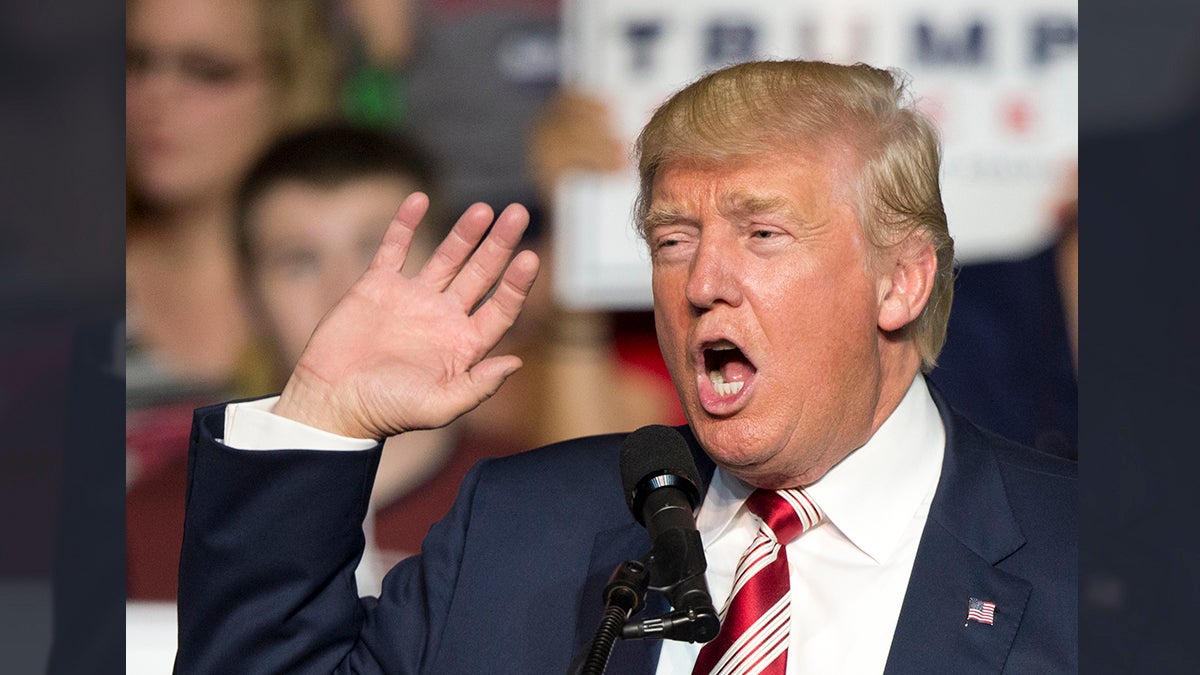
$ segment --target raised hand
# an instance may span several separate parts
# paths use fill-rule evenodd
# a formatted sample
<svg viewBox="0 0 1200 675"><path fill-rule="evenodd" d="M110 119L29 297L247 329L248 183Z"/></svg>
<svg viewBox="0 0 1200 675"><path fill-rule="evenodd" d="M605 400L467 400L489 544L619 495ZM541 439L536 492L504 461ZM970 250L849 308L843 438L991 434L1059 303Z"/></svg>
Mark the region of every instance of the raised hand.
<svg viewBox="0 0 1200 675"><path fill-rule="evenodd" d="M528 222L528 212L518 204L509 205L493 222L493 210L481 203L468 208L417 275L409 279L401 273L415 229L429 207L427 196L416 192L402 203L367 271L318 325L281 395L274 413L341 435L360 438L382 438L415 429L433 428L445 425L491 396L522 363L515 355L487 356L517 317L536 276L539 260L530 250L511 257ZM497 290L483 301L494 285Z"/></svg>

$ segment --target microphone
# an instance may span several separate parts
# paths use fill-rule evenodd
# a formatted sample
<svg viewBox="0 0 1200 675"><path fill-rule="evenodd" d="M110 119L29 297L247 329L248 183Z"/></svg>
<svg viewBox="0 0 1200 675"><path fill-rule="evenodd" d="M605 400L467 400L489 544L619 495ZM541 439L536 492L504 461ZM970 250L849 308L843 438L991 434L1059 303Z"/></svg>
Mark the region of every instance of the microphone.
<svg viewBox="0 0 1200 675"><path fill-rule="evenodd" d="M700 502L699 474L686 441L678 431L668 426L650 425L629 434L623 442L620 457L620 469L626 501L635 519L647 529L652 541L652 550L646 562L650 572L651 587L663 591L676 611L666 616L625 625L622 637L631 638L655 637L704 643L715 637L719 629L719 621L708 591L705 577L706 563L701 539L695 525L694 510Z"/></svg>

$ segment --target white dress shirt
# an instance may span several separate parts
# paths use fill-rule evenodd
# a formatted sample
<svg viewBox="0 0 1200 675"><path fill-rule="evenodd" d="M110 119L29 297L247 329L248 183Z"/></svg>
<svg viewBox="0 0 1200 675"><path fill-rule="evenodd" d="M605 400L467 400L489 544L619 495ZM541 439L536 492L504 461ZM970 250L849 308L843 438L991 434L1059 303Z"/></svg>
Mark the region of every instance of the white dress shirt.
<svg viewBox="0 0 1200 675"><path fill-rule="evenodd" d="M946 434L923 377L918 374L897 408L868 441L805 490L827 515L824 521L786 546L791 578L792 623L787 673L882 673L921 536L940 473ZM709 590L719 611L727 598L737 562L758 531L759 519L742 507L752 488L718 468L697 514L697 527L704 543ZM244 450L299 448L330 450L361 450L374 446L374 441L341 437L271 414L275 398L228 405L226 411L224 444ZM689 675L701 644L665 641L656 673L660 675Z"/></svg>
<svg viewBox="0 0 1200 675"><path fill-rule="evenodd" d="M824 521L786 546L790 572L792 618L787 667L788 674L866 674L883 672L922 531L939 477L945 443L945 430L923 377L917 376L899 406L868 441L805 490L827 515ZM708 564L707 581L715 605L720 611L727 599L737 563L756 535L761 520L742 506L753 488L718 468L696 517ZM665 641L656 673L660 675L688 675L702 644Z"/></svg>

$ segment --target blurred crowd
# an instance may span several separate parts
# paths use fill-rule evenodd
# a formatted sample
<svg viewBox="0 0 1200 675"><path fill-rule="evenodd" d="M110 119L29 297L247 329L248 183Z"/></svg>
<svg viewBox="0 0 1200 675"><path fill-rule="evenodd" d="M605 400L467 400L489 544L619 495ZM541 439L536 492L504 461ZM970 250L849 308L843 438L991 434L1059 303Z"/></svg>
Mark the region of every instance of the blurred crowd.
<svg viewBox="0 0 1200 675"><path fill-rule="evenodd" d="M466 471L477 460L575 436L686 422L658 351L650 312L577 312L557 305L553 292L551 195L565 171L619 171L628 160L602 102L558 86L559 0L127 0L126 57L127 267L127 597L173 600L186 494L187 438L193 408L220 400L277 394L318 321L362 272L397 206L414 189L429 193L433 207L405 271L416 270L463 209L478 200L498 211L511 202L525 203L533 217L525 245L543 256L542 278L501 350L520 355L526 364L495 396L447 428L406 434L388 441L366 526L369 548L358 573L362 592L377 590L381 571L417 550L428 526L447 510ZM1043 450L1076 457L1077 209L1072 178L1057 209L1062 235L1049 250L1025 260L961 269L946 352L932 380L976 422Z"/></svg>
<svg viewBox="0 0 1200 675"><path fill-rule="evenodd" d="M609 139L600 105L557 93L558 2L420 2L405 0L305 1L133 0L127 3L127 595L134 599L173 599L184 508L187 435L193 408L224 398L276 394L321 316L363 270L397 206L410 191L430 193L433 208L405 273L418 267L460 212L476 200L499 210L512 201L526 204L534 218L525 245L549 257L553 232L548 205L557 175L574 168L608 169L625 159L616 140L597 150L568 141L573 134ZM684 421L655 344L649 313L577 313L556 306L546 263L534 298L501 349L521 355L527 365L493 398L450 427L390 438L374 492L368 551L359 573L364 592L377 588L381 570L417 550L428 526L446 511L466 470L481 457L506 454L572 436Z"/></svg>

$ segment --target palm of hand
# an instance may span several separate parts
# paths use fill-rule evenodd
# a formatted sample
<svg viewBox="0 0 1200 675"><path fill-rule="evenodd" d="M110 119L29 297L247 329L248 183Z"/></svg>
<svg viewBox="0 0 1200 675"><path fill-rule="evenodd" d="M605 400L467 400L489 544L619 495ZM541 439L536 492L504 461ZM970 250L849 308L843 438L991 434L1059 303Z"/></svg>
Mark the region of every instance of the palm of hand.
<svg viewBox="0 0 1200 675"><path fill-rule="evenodd" d="M400 273L413 232L428 204L419 193L404 201L369 269L317 326L274 412L341 435L364 438L382 438L409 430L442 426L481 403L522 363L516 356L486 356L517 317L538 269L536 256L526 251L509 261L529 217L523 208L514 205L503 212L485 238L492 211L481 204L468 209L419 273L410 279ZM499 279L494 294L472 311Z"/></svg>

